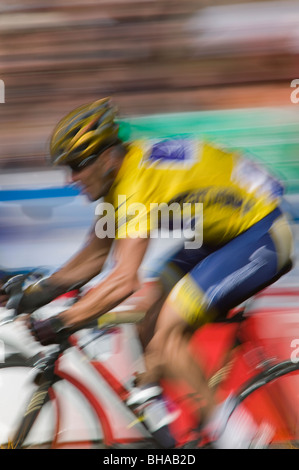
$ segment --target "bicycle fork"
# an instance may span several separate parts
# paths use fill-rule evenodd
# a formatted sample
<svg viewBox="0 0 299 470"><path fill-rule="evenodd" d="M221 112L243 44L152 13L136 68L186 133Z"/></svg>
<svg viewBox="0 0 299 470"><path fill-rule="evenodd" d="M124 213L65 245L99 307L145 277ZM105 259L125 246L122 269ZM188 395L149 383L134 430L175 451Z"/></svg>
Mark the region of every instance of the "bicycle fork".
<svg viewBox="0 0 299 470"><path fill-rule="evenodd" d="M39 387L33 393L22 417L21 422L18 427L8 445L10 448L17 449L21 448L34 424L42 408L50 399L49 391L55 380L55 362L57 358L56 356L49 362L47 362L42 359L36 364L36 368L39 370L33 382Z"/></svg>

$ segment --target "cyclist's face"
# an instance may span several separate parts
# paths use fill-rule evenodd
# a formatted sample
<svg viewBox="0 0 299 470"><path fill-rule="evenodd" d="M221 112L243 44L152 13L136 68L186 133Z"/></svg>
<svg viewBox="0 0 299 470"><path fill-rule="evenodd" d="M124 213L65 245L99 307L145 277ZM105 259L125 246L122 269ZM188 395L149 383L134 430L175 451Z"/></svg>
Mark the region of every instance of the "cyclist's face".
<svg viewBox="0 0 299 470"><path fill-rule="evenodd" d="M112 163L109 157L109 149L102 153L100 157L96 159L89 165L81 169L75 170L71 169L71 181L79 186L81 192L87 196L90 201L95 201L107 194L114 181L114 175L108 171L111 169Z"/></svg>

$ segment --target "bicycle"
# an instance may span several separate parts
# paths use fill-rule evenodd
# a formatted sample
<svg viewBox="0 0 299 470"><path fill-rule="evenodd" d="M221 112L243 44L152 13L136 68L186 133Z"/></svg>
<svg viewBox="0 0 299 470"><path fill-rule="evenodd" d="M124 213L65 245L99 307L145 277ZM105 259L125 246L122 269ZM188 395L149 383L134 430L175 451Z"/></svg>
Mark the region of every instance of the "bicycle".
<svg viewBox="0 0 299 470"><path fill-rule="evenodd" d="M102 338L113 336L118 340L118 329L131 326L126 319L122 318L122 324L117 327L113 324L104 327L98 330L95 323L88 325L81 337L73 335L62 344L52 347L42 348L42 351L30 357L26 357L18 352L11 354L0 366L0 371L17 370L28 378L23 381L31 386L27 394L28 403L25 397L18 408L22 410L22 418L15 435L7 442L0 442L2 448L38 447L53 448L80 446L78 447L114 448L120 446L137 446L141 445L150 448L157 445L143 424L125 404L130 388L126 388L98 357L93 359L89 356L88 347ZM80 406L84 415L83 422L79 430L85 434L92 428L91 435L83 440L76 439L60 442L59 437L61 433L61 412L66 403L59 403L65 393L75 401L75 407ZM48 439L40 445L36 437L40 438L39 431L44 425L50 413L53 417L53 424L45 434ZM65 356L71 350L74 357L65 368L64 362ZM120 420L125 434L118 436L116 429L118 425L116 419ZM79 364L80 374L76 371L64 370L74 363ZM57 388L61 382L71 385L71 390L65 387ZM38 429L29 437L35 425ZM8 390L8 400L12 398ZM84 375L84 382L79 376ZM95 385L90 385L99 378ZM30 371L28 376L24 369Z"/></svg>
<svg viewBox="0 0 299 470"><path fill-rule="evenodd" d="M81 338L73 335L60 345L51 347L29 359L16 354L0 365L1 372L19 367L28 368L34 376L28 380L32 386L27 405L24 410L24 399L19 408L23 409L23 415L13 435L5 442L0 442L2 448L14 448L43 447L50 448L73 447L85 448L89 446L104 449L127 448L161 448L151 435L142 420L127 406L126 401L132 387L132 383L124 384L105 365L99 358L93 359L88 356L87 347L101 338L116 334L118 327L132 326L134 321L139 321L143 314L123 316L110 311L107 315L107 325L101 318L101 329L95 329L95 324L90 325L90 337L84 334ZM95 430L89 439L61 440L63 422L62 415L61 394L65 394L65 388L59 391L59 385L66 383L71 384L84 398L90 408ZM257 366L260 371L252 376L249 380L242 384L234 394L236 401L232 412L252 394L283 377L298 372L299 364L288 360L276 362L263 357ZM218 387L225 382L230 372L227 367L231 354L241 349L245 341L240 333L248 318L246 305L230 316L221 320L223 325L237 325L231 346L227 350L227 355L224 366L210 378L211 386ZM85 369L93 371L93 380L97 375L101 384L100 399L96 394L90 380L89 373L84 376L84 383L72 372L63 368L63 362L67 353L72 350L76 352L76 364L83 358ZM181 447L201 448L209 445L203 438L200 430L190 430ZM42 442L41 426L49 412L53 417L52 435ZM117 427L111 418L111 412L106 409L107 402L118 411ZM127 428L128 434L120 438L115 431L120 422ZM30 436L37 425L38 440L30 440ZM296 447L298 442L293 442L291 446ZM189 395L184 398L188 400L193 397ZM225 368L226 374L221 374Z"/></svg>

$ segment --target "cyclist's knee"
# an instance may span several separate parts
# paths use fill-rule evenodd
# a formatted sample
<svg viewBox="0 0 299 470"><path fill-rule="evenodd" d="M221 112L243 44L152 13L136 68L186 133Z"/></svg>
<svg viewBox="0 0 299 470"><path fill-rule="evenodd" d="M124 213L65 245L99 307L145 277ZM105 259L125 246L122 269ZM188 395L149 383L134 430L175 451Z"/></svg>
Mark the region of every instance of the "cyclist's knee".
<svg viewBox="0 0 299 470"><path fill-rule="evenodd" d="M195 330L207 323L213 322L218 314L217 308L212 307L204 291L200 287L190 274L186 274L175 286L170 293L167 299L167 304L186 325L194 330Z"/></svg>

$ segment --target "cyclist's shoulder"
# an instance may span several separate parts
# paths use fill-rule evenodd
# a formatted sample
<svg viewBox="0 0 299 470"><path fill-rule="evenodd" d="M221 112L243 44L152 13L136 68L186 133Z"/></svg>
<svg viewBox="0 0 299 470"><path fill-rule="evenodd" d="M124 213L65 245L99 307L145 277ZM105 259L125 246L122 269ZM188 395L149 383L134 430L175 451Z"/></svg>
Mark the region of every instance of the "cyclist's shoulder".
<svg viewBox="0 0 299 470"><path fill-rule="evenodd" d="M235 151L229 149L222 145L198 136L188 135L179 135L177 136L155 138L140 138L130 142L127 146L127 153L124 162L126 167L130 164L139 168L144 167L160 170L172 164L181 164L181 169L186 168L186 164L200 162L205 155L209 157L214 156L216 157L233 156L238 159L240 155Z"/></svg>

